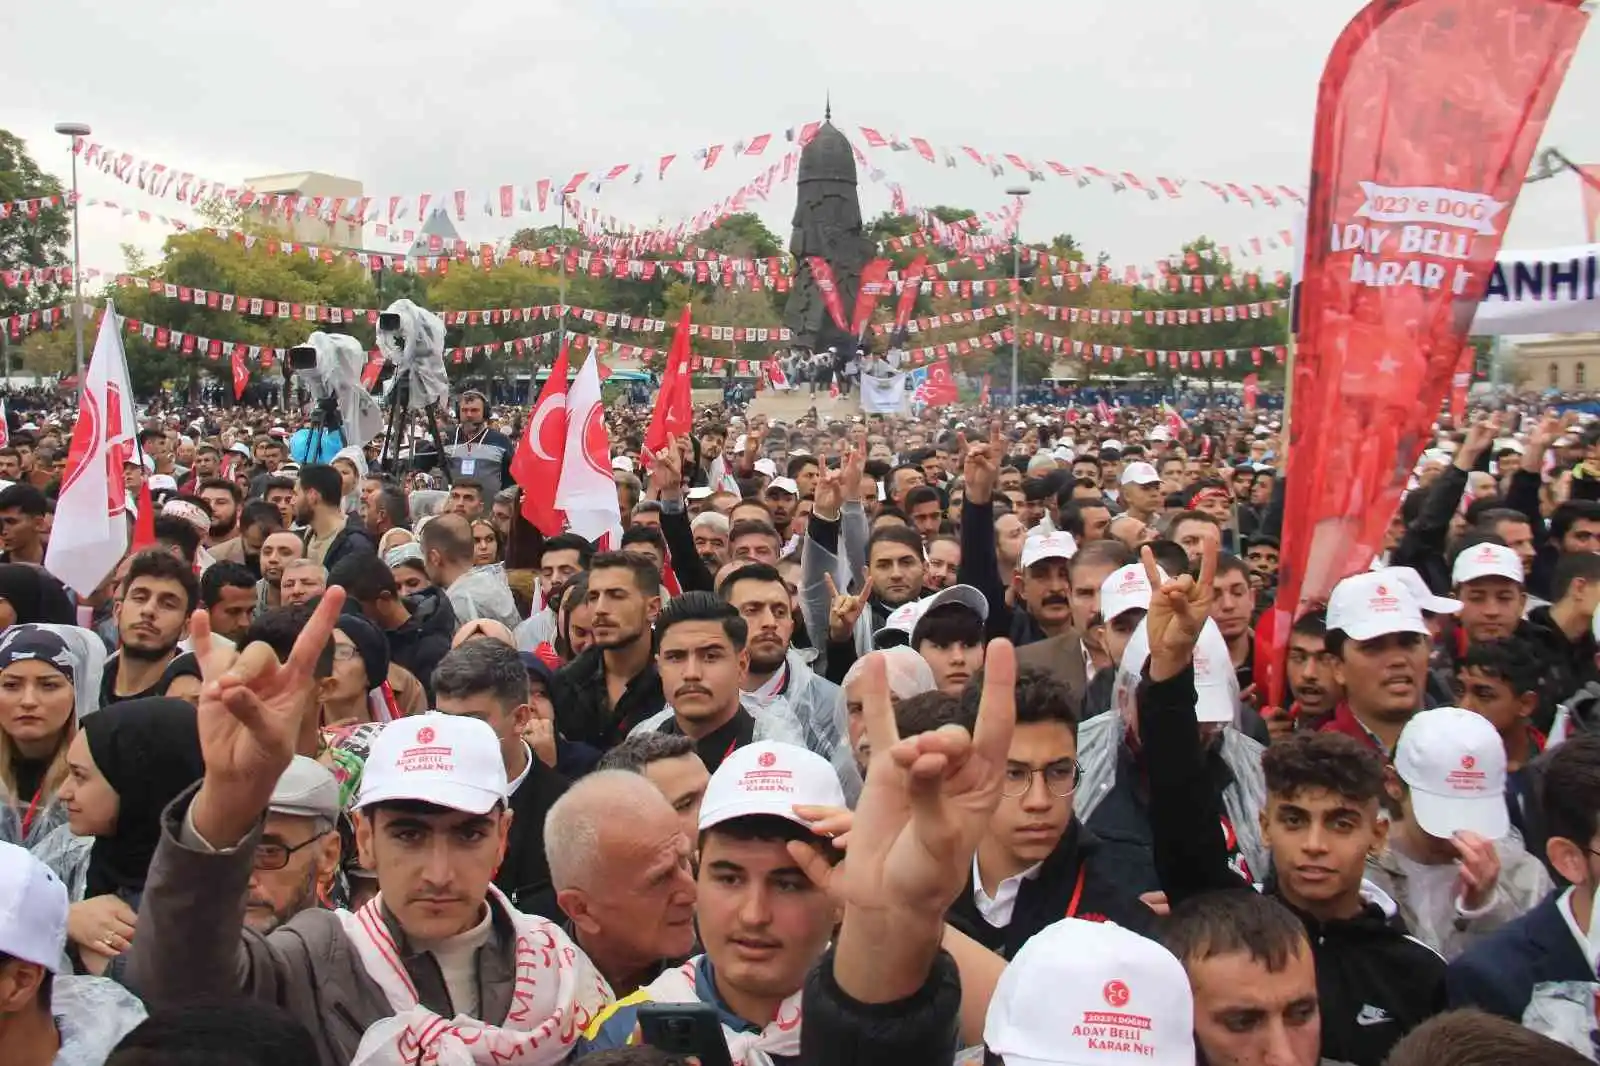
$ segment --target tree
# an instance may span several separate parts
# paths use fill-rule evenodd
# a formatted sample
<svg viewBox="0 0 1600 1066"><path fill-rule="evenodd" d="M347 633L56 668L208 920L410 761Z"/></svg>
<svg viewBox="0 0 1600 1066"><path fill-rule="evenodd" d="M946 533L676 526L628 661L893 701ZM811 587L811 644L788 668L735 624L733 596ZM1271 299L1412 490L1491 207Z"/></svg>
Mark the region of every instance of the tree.
<svg viewBox="0 0 1600 1066"><path fill-rule="evenodd" d="M60 196L59 206L33 210L21 209L9 212L0 222L0 271L65 267L69 262L67 248L71 233L67 198L57 178L41 171L27 151L23 141L4 129L0 129L0 203ZM12 288L0 284L0 317L60 303L72 288L51 283Z"/></svg>
<svg viewBox="0 0 1600 1066"><path fill-rule="evenodd" d="M752 212L744 212L726 217L716 225L694 236L690 243L707 250L737 257L766 258L783 254L783 247L777 236L772 233L758 215Z"/></svg>

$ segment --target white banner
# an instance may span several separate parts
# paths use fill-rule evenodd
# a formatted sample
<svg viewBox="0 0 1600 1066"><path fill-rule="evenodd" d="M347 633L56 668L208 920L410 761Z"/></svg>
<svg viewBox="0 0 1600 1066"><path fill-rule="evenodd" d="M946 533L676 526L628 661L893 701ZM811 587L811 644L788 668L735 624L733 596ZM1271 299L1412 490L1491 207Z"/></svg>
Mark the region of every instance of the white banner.
<svg viewBox="0 0 1600 1066"><path fill-rule="evenodd" d="M877 378L864 373L860 378L861 408L864 414L883 414L904 415L907 411L906 373L900 373L884 378Z"/></svg>
<svg viewBox="0 0 1600 1066"><path fill-rule="evenodd" d="M1600 243L1535 251L1501 251L1484 299L1477 310L1470 334L1491 335L1586 332L1600 330Z"/></svg>

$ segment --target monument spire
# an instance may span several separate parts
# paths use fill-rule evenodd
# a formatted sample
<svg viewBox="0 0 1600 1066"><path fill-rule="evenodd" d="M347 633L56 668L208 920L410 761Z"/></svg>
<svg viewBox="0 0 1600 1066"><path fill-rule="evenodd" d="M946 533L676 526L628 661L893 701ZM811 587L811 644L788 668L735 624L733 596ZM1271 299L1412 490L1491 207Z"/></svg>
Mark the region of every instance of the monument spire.
<svg viewBox="0 0 1600 1066"><path fill-rule="evenodd" d="M825 122L831 121L831 90L825 94Z"/></svg>

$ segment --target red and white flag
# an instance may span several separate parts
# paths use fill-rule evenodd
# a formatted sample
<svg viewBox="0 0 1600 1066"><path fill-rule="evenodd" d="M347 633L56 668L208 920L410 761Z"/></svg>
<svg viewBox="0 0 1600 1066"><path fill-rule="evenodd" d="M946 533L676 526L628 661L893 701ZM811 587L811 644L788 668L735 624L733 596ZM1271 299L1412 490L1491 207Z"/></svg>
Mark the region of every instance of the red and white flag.
<svg viewBox="0 0 1600 1066"><path fill-rule="evenodd" d="M125 358L115 309L108 300L80 398L80 410L69 448L69 455L57 506L57 519L46 551L45 568L81 595L90 595L115 568L129 546L123 466L134 449L136 426Z"/></svg>
<svg viewBox="0 0 1600 1066"><path fill-rule="evenodd" d="M511 462L511 474L523 489L521 508L524 517L546 536L558 536L565 528L564 516L556 504L556 489L562 469L562 458L567 437L568 349L564 342L528 420Z"/></svg>
<svg viewBox="0 0 1600 1066"><path fill-rule="evenodd" d="M232 354L231 363L232 379L236 401L241 399L250 379L250 372L246 362L245 353L242 346L236 346Z"/></svg>
<svg viewBox="0 0 1600 1066"><path fill-rule="evenodd" d="M591 351L573 382L567 400L568 411L566 445L554 500L555 506L565 513L569 530L592 541L599 550L611 550L619 545L622 529L619 502L611 468L610 445L601 393L597 354L591 344Z"/></svg>
<svg viewBox="0 0 1600 1066"><path fill-rule="evenodd" d="M689 369L691 356L689 339L691 307L685 303L678 327L673 339L654 410L643 443L645 449L653 454L661 452L669 436L684 436L693 430L691 383Z"/></svg>
<svg viewBox="0 0 1600 1066"><path fill-rule="evenodd" d="M8 415L5 405L4 400L0 398L0 447L6 447L10 445L10 436Z"/></svg>

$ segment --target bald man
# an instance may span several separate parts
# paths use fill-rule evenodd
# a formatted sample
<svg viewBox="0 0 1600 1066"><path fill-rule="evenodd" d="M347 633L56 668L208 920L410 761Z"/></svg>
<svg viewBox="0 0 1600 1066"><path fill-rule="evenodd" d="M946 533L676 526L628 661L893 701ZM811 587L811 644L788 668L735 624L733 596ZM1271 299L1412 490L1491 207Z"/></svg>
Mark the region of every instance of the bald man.
<svg viewBox="0 0 1600 1066"><path fill-rule="evenodd" d="M458 514L441 514L433 518L423 527L419 541L424 554L424 568L429 579L447 595L459 624L480 618L488 618L514 629L521 621L501 567L475 569L472 562L474 545L469 521Z"/></svg>
<svg viewBox="0 0 1600 1066"><path fill-rule="evenodd" d="M282 605L281 584L284 571L289 563L304 556L304 546L300 537L292 532L281 530L272 533L263 541L259 558L262 577L257 584L257 597L256 616L260 615L265 609Z"/></svg>
<svg viewBox="0 0 1600 1066"><path fill-rule="evenodd" d="M657 787L638 773L603 769L578 780L552 807L544 820L544 844L558 906L567 919L568 932L606 978L618 998L629 995L687 957L694 948L696 888L691 863L693 847L676 812Z"/></svg>

